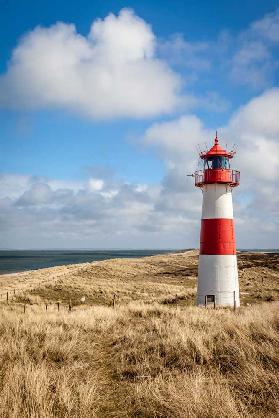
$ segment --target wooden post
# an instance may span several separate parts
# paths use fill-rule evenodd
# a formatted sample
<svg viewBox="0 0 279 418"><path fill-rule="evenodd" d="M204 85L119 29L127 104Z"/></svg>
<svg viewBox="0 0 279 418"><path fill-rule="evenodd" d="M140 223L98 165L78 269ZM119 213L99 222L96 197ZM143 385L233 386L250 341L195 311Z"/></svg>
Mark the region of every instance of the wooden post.
<svg viewBox="0 0 279 418"><path fill-rule="evenodd" d="M216 305L215 296L214 294L214 309L216 309Z"/></svg>
<svg viewBox="0 0 279 418"><path fill-rule="evenodd" d="M264 282L264 278L263 275L261 279L263 285Z"/></svg>
<svg viewBox="0 0 279 418"><path fill-rule="evenodd" d="M58 301L57 304L57 308L59 312L60 307L60 303Z"/></svg>
<svg viewBox="0 0 279 418"><path fill-rule="evenodd" d="M69 305L69 311L70 313L72 309L71 300L70 298Z"/></svg>
<svg viewBox="0 0 279 418"><path fill-rule="evenodd" d="M8 303L9 297L9 293L7 291L6 295L6 299Z"/></svg>
<svg viewBox="0 0 279 418"><path fill-rule="evenodd" d="M234 292L234 308L233 308L235 312L236 310L236 293L234 290L233 294Z"/></svg>
<svg viewBox="0 0 279 418"><path fill-rule="evenodd" d="M205 308L207 308L207 295L205 295Z"/></svg>
<svg viewBox="0 0 279 418"><path fill-rule="evenodd" d="M45 306L47 312L48 307L47 303Z"/></svg>
<svg viewBox="0 0 279 418"><path fill-rule="evenodd" d="M26 311L26 305L24 303L23 310L24 314Z"/></svg>

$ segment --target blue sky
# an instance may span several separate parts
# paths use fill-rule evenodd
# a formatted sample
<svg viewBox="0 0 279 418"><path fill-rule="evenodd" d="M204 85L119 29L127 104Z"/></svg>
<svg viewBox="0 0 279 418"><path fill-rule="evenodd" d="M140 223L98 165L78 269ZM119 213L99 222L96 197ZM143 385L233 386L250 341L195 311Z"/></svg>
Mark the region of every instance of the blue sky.
<svg viewBox="0 0 279 418"><path fill-rule="evenodd" d="M278 77L279 14L276 1L186 1L151 1L55 1L25 1L1 0L0 5L0 121L2 129L0 140L0 226L3 239L1 248L99 248L132 247L181 248L198 246L198 239L201 197L184 174L197 168L197 146L210 143L215 129L219 130L222 139L231 146L237 144L239 156L235 162L244 176L243 184L235 194L235 213L240 247L278 247L277 235L278 223L275 176L278 171ZM261 166L262 154L267 155L267 168Z"/></svg>

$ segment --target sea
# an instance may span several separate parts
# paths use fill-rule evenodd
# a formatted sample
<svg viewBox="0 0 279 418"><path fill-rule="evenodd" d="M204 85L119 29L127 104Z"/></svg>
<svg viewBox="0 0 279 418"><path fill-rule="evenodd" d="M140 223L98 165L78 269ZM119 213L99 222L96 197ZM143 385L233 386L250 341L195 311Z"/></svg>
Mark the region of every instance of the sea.
<svg viewBox="0 0 279 418"><path fill-rule="evenodd" d="M180 250L158 250L153 250L0 250L0 274L12 273L51 267L62 265L74 264L91 262L117 258L133 258L149 256L173 252L177 252Z"/></svg>

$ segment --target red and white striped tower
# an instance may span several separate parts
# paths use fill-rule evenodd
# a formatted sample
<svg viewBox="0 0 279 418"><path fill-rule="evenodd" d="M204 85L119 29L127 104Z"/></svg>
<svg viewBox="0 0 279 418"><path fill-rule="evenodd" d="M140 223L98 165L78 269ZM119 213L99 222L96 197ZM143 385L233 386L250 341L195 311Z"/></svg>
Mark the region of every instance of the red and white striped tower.
<svg viewBox="0 0 279 418"><path fill-rule="evenodd" d="M232 306L236 307L240 305L238 274L236 254L236 247L233 216L232 189L239 185L240 173L230 168L230 161L233 157L235 152L229 152L221 147L218 140L216 131L215 143L209 151L201 152L200 157L203 161L204 169L196 172L195 173L195 185L201 189L203 194L203 198L200 241L200 254L199 259L198 282L197 305L206 305L208 300L219 306Z"/></svg>

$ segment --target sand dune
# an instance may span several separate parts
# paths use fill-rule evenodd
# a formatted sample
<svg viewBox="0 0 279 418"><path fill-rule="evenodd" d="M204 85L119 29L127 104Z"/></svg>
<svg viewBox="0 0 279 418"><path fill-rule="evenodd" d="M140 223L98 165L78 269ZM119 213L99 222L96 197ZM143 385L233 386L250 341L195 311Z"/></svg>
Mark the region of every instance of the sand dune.
<svg viewBox="0 0 279 418"><path fill-rule="evenodd" d="M126 259L115 259L90 263L60 266L37 270L0 276L0 292L4 298L7 291L11 293L15 292L14 301L19 301L23 296L31 303L40 303L61 301L67 303L71 299L72 304L81 305L81 298L85 298L85 304L92 305L96 304L107 305L111 303L112 298L116 295L118 303L126 303L130 301L135 301L167 303L177 303L181 305L188 305L194 303L196 288L198 253L195 249L187 252L173 253L142 258ZM249 253L242 252L238 256L241 296L242 304L279 299L279 254Z"/></svg>

